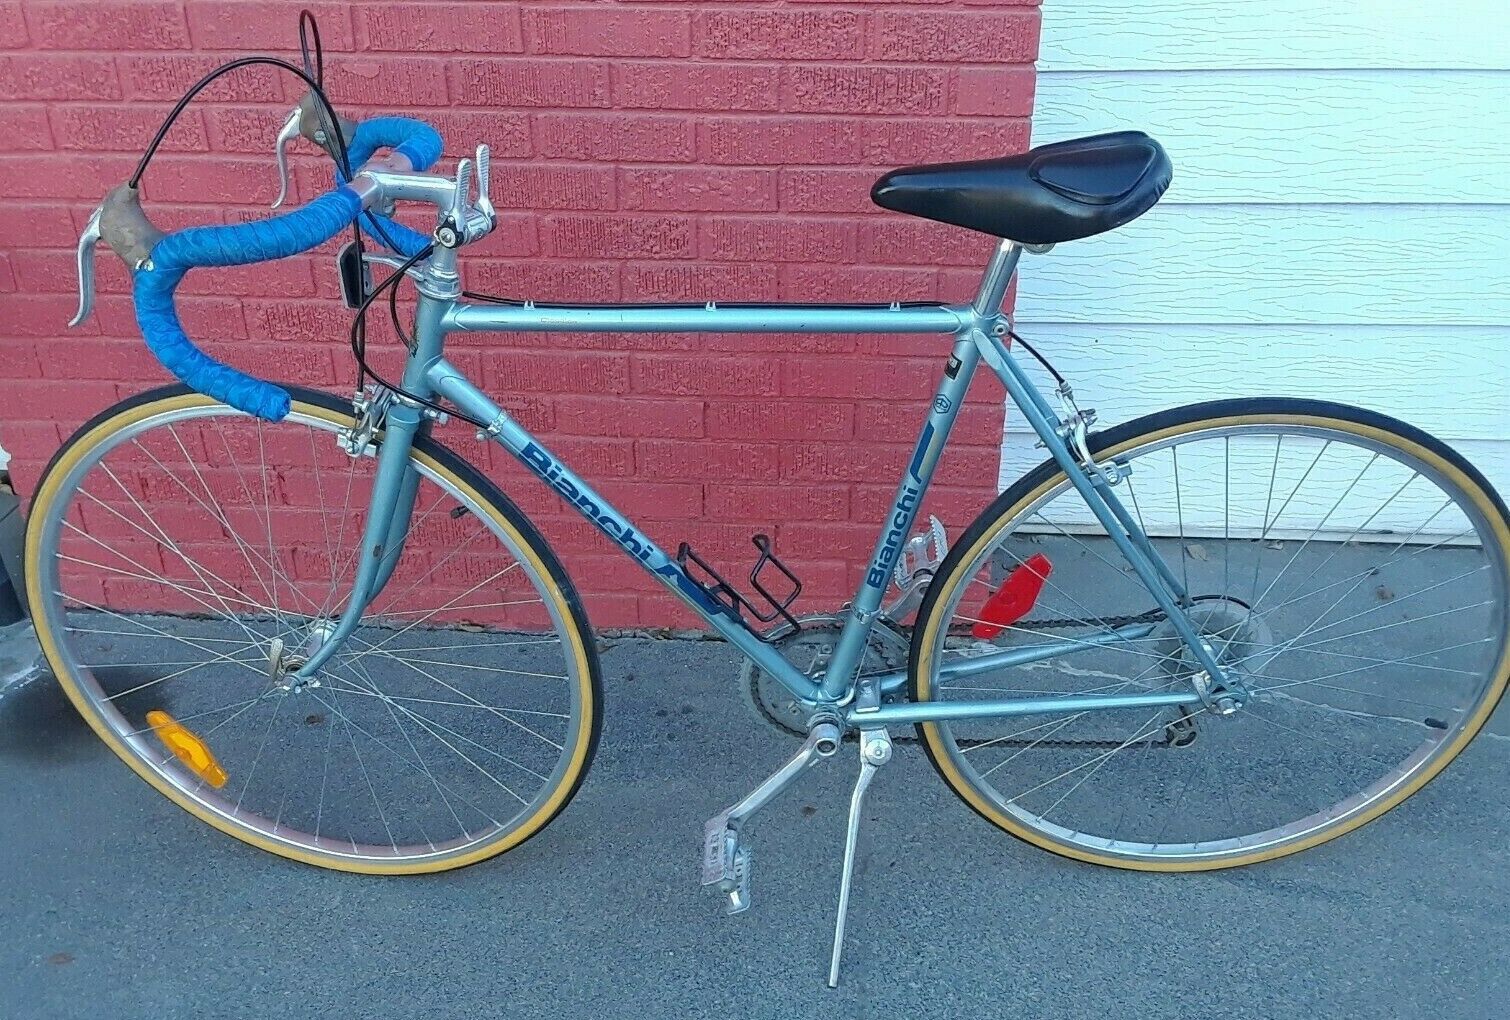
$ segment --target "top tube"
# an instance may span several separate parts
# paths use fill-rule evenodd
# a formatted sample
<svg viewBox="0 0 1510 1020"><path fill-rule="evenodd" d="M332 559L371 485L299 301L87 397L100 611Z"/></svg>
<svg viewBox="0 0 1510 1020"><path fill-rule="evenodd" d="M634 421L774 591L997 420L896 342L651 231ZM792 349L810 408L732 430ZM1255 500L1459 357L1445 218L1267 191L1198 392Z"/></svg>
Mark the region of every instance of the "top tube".
<svg viewBox="0 0 1510 1020"><path fill-rule="evenodd" d="M616 305L472 304L457 302L441 317L441 331L545 332L550 331L643 333L650 332L711 333L832 333L955 334L970 326L974 318L970 306L931 304L827 305L719 304Z"/></svg>

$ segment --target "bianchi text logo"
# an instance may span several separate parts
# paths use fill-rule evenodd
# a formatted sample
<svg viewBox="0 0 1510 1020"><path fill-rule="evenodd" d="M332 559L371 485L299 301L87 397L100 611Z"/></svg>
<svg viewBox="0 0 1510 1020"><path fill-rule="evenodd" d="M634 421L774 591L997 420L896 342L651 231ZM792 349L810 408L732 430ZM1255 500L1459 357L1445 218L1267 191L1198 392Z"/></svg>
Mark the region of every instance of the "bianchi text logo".
<svg viewBox="0 0 1510 1020"><path fill-rule="evenodd" d="M922 486L921 474L934 433L931 422L925 427L909 469L909 475L900 492L891 516L881 549L865 576L867 585L876 589L884 589L917 510Z"/></svg>
<svg viewBox="0 0 1510 1020"><path fill-rule="evenodd" d="M652 545L629 524L603 508L562 474L560 466L543 450L531 441L521 453L521 458L528 467L565 498L606 534L633 556L643 562L648 562Z"/></svg>
<svg viewBox="0 0 1510 1020"><path fill-rule="evenodd" d="M710 614L734 612L729 607L713 598L684 571L679 564L660 554L660 563L653 566L653 554L659 552L648 538L640 535L629 523L585 493L563 474L561 467L541 448L530 441L519 455L527 466L633 557L650 569L696 607Z"/></svg>

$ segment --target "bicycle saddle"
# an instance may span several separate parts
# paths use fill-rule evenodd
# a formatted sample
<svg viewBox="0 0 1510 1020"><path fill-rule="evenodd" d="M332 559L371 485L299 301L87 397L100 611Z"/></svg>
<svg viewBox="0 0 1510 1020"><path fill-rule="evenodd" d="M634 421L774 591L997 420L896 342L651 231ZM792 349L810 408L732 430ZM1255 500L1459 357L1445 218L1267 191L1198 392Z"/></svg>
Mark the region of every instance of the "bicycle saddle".
<svg viewBox="0 0 1510 1020"><path fill-rule="evenodd" d="M1167 189L1172 177L1172 165L1160 144L1141 131L1122 131L1043 145L1018 155L993 159L904 167L887 173L872 187L872 200L881 207L968 228L1025 244L1050 244L1086 237L1123 225L1150 209Z"/></svg>

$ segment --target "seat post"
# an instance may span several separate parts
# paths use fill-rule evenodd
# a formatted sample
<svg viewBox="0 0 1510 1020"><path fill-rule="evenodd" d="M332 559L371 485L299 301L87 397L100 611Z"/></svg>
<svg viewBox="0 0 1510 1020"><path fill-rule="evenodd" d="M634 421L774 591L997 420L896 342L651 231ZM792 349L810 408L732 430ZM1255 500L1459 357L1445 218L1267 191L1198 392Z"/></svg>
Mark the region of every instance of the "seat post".
<svg viewBox="0 0 1510 1020"><path fill-rule="evenodd" d="M1000 311L1023 248L1015 242L1003 238L994 251L985 270L978 292L972 303L973 311L980 316L994 316Z"/></svg>

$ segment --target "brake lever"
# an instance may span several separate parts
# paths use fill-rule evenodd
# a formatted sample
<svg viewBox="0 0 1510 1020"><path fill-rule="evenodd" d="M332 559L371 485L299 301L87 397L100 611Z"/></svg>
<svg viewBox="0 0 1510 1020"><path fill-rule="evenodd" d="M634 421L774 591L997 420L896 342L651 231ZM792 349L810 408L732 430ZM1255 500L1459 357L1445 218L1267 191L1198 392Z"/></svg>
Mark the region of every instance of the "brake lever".
<svg viewBox="0 0 1510 1020"><path fill-rule="evenodd" d="M288 116L277 137L275 153L280 182L277 199L271 204L273 209L279 208L286 199L289 183L288 148L295 138L302 136L317 144L335 159L342 148L330 136L326 126L329 122L329 114L318 104L314 92L307 92ZM355 138L357 124L336 114L332 127L339 132L345 145L349 147Z"/></svg>
<svg viewBox="0 0 1510 1020"><path fill-rule="evenodd" d="M156 244L165 235L147 217L141 208L139 191L124 183L112 189L93 213L80 236L76 252L76 261L79 289L79 307L69 326L74 327L85 321L91 313L95 296L95 249L101 241L120 257L130 271L151 269L151 254Z"/></svg>
<svg viewBox="0 0 1510 1020"><path fill-rule="evenodd" d="M288 147L300 134L301 122L301 108L295 107L290 113L276 139L275 155L279 180L278 196L270 207L276 209L282 205L287 195L289 182Z"/></svg>
<svg viewBox="0 0 1510 1020"><path fill-rule="evenodd" d="M94 251L101 237L100 222L103 211L103 204L94 210L77 244L76 258L79 298L79 303L75 316L67 323L70 328L75 327L87 320L91 314L95 296L95 276Z"/></svg>

